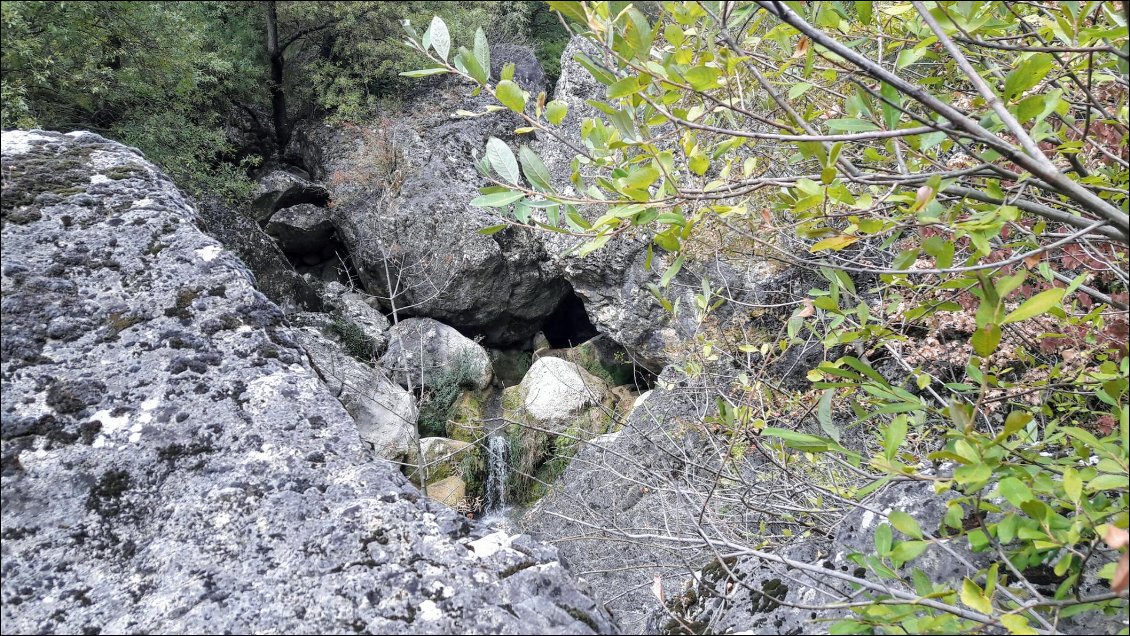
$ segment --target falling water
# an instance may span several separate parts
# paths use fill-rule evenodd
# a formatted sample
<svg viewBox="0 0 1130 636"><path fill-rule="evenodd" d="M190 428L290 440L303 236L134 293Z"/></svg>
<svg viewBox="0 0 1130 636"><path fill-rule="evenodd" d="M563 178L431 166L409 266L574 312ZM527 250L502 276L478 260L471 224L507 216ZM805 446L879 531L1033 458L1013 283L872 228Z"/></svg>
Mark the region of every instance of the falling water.
<svg viewBox="0 0 1130 636"><path fill-rule="evenodd" d="M485 503L485 511L490 511L506 507L506 497L509 465L508 450L508 441L501 431L495 431L488 439L488 473L486 482Z"/></svg>

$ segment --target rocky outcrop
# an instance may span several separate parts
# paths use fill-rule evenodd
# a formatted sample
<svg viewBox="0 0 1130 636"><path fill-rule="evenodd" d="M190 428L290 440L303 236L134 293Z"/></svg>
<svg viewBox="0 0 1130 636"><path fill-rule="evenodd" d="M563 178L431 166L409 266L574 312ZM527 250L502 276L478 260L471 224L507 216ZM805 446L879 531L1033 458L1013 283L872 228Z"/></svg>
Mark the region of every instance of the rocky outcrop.
<svg viewBox="0 0 1130 636"><path fill-rule="evenodd" d="M254 289L248 270L231 253L193 227L194 211L168 179L131 150L92 134L3 133L2 286L0 436L3 554L0 615L6 632L177 633L268 632L474 633L613 632L611 618L569 580L553 549L524 537L492 533L425 498L389 463L372 461L351 417L318 378L278 307Z"/></svg>
<svg viewBox="0 0 1130 636"><path fill-rule="evenodd" d="M391 328L388 335L389 347L379 363L401 386L418 390L424 387L433 387L440 383L453 381L468 388L484 389L490 386L493 375L489 356L482 347L453 328L432 319L417 318L403 320Z"/></svg>
<svg viewBox="0 0 1130 636"><path fill-rule="evenodd" d="M710 482L717 477L718 452L698 424L711 413L714 398L683 389L656 389L631 415L621 430L592 439L575 450L576 455L548 493L520 519L520 527L557 544L562 555L573 568L590 573L586 578L606 601L626 633L643 633L649 615L660 607L650 587L656 575L662 578L667 589L678 589L688 570L677 564L707 561L706 551L694 547L696 521L705 504Z"/></svg>
<svg viewBox="0 0 1130 636"><path fill-rule="evenodd" d="M338 344L330 339L319 329L312 327L294 329L294 337L308 355L312 366L331 393L340 401L354 421L361 438L378 457L395 461L405 461L413 449L418 411L415 400L411 394L391 381L381 370L352 357Z"/></svg>
<svg viewBox="0 0 1130 636"><path fill-rule="evenodd" d="M331 240L334 230L328 209L307 203L281 209L272 215L266 225L265 231L276 240L284 253L294 258L300 258L312 255L322 260L333 256L332 251L328 256L322 253L328 247L332 250Z"/></svg>
<svg viewBox="0 0 1130 636"><path fill-rule="evenodd" d="M368 291L383 298L393 297L398 308L410 315L434 318L468 333L484 334L487 346L524 346L568 292L568 286L535 232L515 227L486 237L477 231L499 222L492 210L469 206L481 187L488 184L474 167L474 155L480 154L492 135L516 146L523 141L512 132L520 124L513 114L497 113L471 118L452 118L455 110L485 111L486 100L466 96L466 88L456 82L441 82L418 96L409 96L401 110L387 113L381 124L366 128L342 128L332 133L309 131L306 136L323 146L315 155L323 157L326 181L334 202L332 210L338 236L348 249L362 283Z"/></svg>
<svg viewBox="0 0 1130 636"><path fill-rule="evenodd" d="M284 208L304 204L325 205L329 199L329 194L324 186L310 181L305 177L290 171L282 170L273 170L259 180L255 196L250 206L252 216L259 224L265 224L275 213Z"/></svg>

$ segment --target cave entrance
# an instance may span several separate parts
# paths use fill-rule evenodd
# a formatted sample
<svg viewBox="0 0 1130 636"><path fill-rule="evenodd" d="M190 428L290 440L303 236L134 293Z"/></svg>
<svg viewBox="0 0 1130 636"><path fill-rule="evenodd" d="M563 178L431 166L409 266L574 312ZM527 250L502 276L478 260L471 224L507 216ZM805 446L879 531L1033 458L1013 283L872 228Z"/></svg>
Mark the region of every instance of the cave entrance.
<svg viewBox="0 0 1130 636"><path fill-rule="evenodd" d="M598 331L589 319L582 300L571 288L566 295L560 302L554 312L547 317L542 326L542 331L552 348L556 349L573 347L581 344L598 335Z"/></svg>

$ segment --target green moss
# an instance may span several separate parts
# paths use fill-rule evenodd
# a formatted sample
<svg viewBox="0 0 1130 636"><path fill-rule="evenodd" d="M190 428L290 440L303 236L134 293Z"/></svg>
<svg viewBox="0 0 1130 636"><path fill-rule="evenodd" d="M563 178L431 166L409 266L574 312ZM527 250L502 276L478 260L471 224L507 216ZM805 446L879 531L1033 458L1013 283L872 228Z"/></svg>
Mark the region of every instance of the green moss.
<svg viewBox="0 0 1130 636"><path fill-rule="evenodd" d="M453 360L451 365L438 370L428 378L428 386L424 389L420 403L418 425L421 436L444 436L447 432L448 423L454 415L456 403L465 390L474 385L475 374L468 356L460 356Z"/></svg>
<svg viewBox="0 0 1130 636"><path fill-rule="evenodd" d="M102 173L107 177L114 180L122 180L138 176L142 176L144 172L135 166L127 165L119 165L121 166L116 166Z"/></svg>
<svg viewBox="0 0 1130 636"><path fill-rule="evenodd" d="M455 404L453 412L447 423L447 437L461 441L472 443L478 443L484 436L482 421L484 416L483 407L483 398L478 392L466 391Z"/></svg>
<svg viewBox="0 0 1130 636"><path fill-rule="evenodd" d="M107 339L112 339L117 337L119 333L138 323L143 321L143 317L127 312L113 312L108 316L107 325L109 331L107 335Z"/></svg>
<svg viewBox="0 0 1130 636"><path fill-rule="evenodd" d="M198 288L185 288L178 292L173 307L167 308L164 313L168 317L182 318L185 319L191 318L192 314L190 310L191 305L199 296L202 291Z"/></svg>
<svg viewBox="0 0 1130 636"><path fill-rule="evenodd" d="M360 327L344 318L341 314L334 313L327 328L328 334L338 340L350 356L365 363L370 363L378 351L377 343L363 331Z"/></svg>

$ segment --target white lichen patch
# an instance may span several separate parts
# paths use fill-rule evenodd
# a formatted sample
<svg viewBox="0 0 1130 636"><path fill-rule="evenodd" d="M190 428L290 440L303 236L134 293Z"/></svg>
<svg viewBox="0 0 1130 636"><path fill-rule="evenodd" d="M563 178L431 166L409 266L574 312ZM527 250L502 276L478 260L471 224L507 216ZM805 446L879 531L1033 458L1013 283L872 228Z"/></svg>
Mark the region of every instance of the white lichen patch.
<svg viewBox="0 0 1130 636"><path fill-rule="evenodd" d="M486 558L491 556L509 545L508 537L503 531L497 531L468 544L478 558Z"/></svg>
<svg viewBox="0 0 1130 636"><path fill-rule="evenodd" d="M91 184L95 184L105 183L111 181L111 179L101 174L94 174L89 179Z"/></svg>
<svg viewBox="0 0 1130 636"><path fill-rule="evenodd" d="M420 618L426 621L437 621L443 617L443 613L433 600L428 599L420 603L419 610L419 618Z"/></svg>
<svg viewBox="0 0 1130 636"><path fill-rule="evenodd" d="M135 201L131 204L131 208L143 208L148 207L154 204L154 201L147 197Z"/></svg>
<svg viewBox="0 0 1130 636"><path fill-rule="evenodd" d="M102 433L107 436L112 435L118 431L125 429L129 422L129 416L125 415L114 417L109 409L105 409L95 413L92 417L93 420L99 420L102 424Z"/></svg>
<svg viewBox="0 0 1130 636"><path fill-rule="evenodd" d="M209 245L194 251L203 261L208 262L213 260L222 252L222 248L217 245Z"/></svg>
<svg viewBox="0 0 1130 636"><path fill-rule="evenodd" d="M50 141L51 138L32 131L11 130L9 131L3 131L0 135L0 150L3 154L12 155L24 154L30 150L34 141Z"/></svg>

